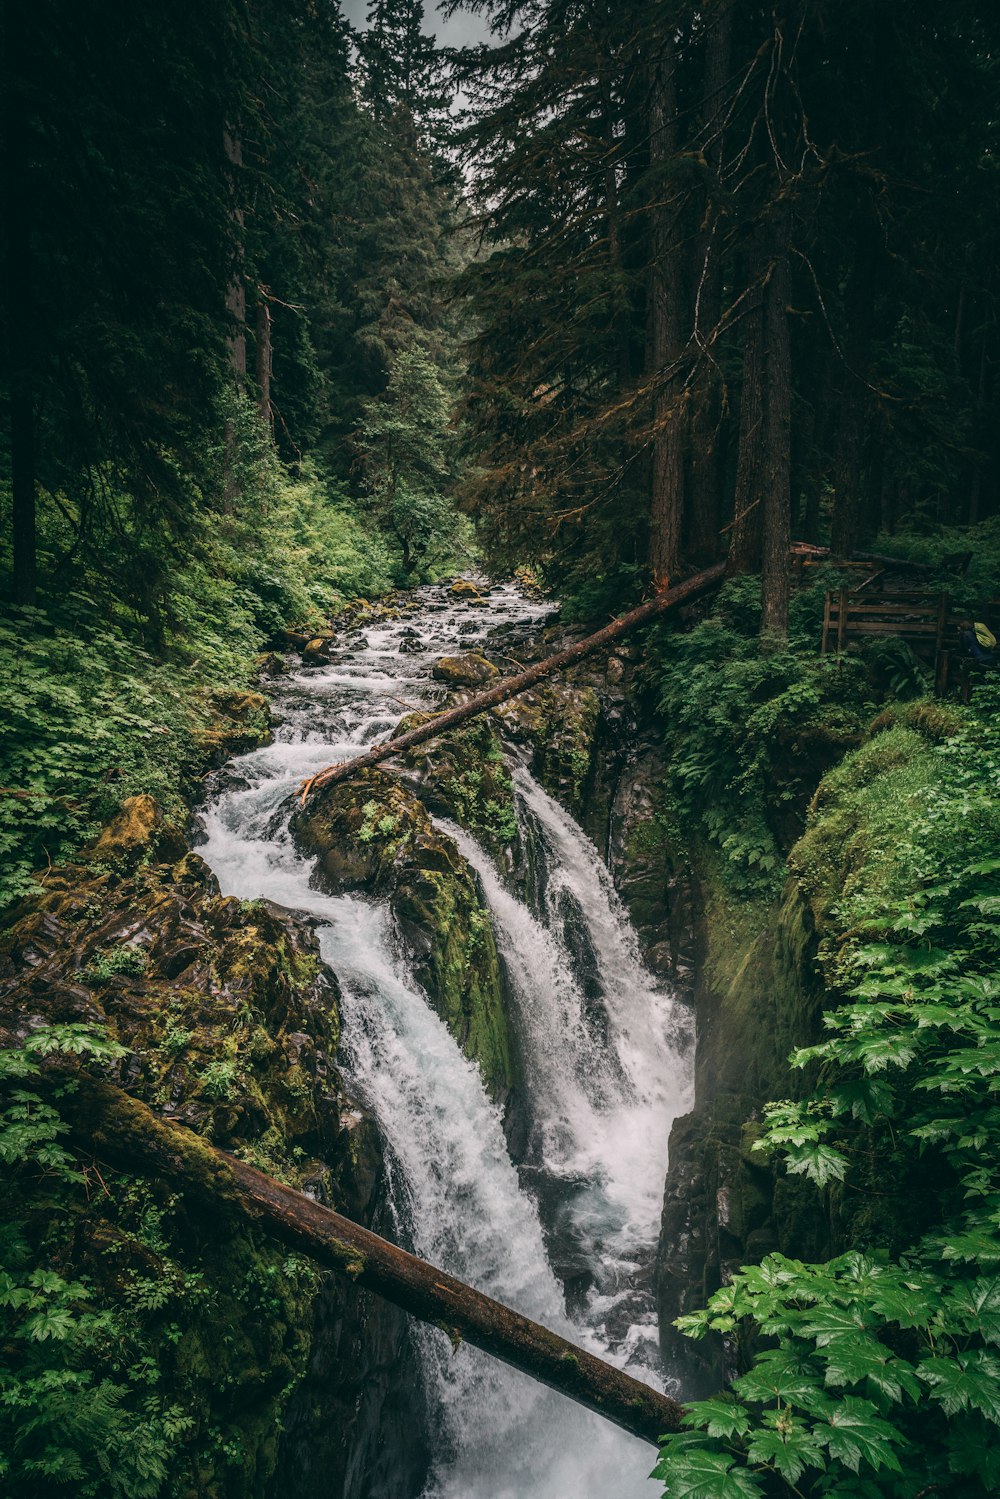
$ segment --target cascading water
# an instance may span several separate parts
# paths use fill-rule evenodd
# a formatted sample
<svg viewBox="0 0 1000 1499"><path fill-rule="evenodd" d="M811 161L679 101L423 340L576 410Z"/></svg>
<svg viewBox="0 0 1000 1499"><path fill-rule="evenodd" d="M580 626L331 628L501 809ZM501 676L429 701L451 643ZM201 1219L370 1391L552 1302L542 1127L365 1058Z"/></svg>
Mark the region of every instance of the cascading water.
<svg viewBox="0 0 1000 1499"><path fill-rule="evenodd" d="M423 1257L653 1383L658 1382L651 1280L669 1122L685 1106L688 1073L684 1012L643 968L632 931L597 852L571 818L519 767L515 772L519 819L541 869L524 902L511 892L475 839L458 827L442 824L479 876L508 973L524 1070L525 1153L517 1168L510 1159L501 1119L478 1074L407 972L406 954L397 947L387 909L352 896L329 897L311 887L311 863L295 849L287 824L300 778L363 749L390 729L404 706L425 706L435 698L429 668L439 656L476 645L496 626L529 626L547 611L506 588L493 590L488 614L425 589L419 613L356 636L343 660L286 678L277 704L284 718L273 745L235 760L203 815L205 856L226 894L270 899L318 917L321 952L340 980L343 997L342 1068L384 1132L397 1232ZM422 1328L417 1335L430 1399L436 1462L424 1499L624 1499L653 1492L645 1479L653 1457L649 1447L472 1349L453 1351L439 1333Z"/></svg>

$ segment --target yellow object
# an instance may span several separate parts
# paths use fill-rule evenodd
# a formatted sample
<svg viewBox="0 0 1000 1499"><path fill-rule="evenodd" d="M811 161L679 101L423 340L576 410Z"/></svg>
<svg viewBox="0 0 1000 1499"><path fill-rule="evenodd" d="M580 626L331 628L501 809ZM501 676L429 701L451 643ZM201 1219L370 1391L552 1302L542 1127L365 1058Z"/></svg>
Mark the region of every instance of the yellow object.
<svg viewBox="0 0 1000 1499"><path fill-rule="evenodd" d="M977 641L982 648L992 650L997 647L997 638L983 622L975 622L973 628Z"/></svg>

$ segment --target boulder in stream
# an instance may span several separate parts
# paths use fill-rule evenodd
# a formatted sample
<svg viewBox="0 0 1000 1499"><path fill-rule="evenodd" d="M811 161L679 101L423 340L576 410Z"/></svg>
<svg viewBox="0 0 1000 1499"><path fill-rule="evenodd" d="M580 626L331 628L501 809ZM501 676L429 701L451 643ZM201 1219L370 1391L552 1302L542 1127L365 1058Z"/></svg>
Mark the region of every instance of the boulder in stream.
<svg viewBox="0 0 1000 1499"><path fill-rule="evenodd" d="M434 664L433 675L435 679L454 687L486 687L501 676L500 670L478 652L467 652L460 655L442 657Z"/></svg>

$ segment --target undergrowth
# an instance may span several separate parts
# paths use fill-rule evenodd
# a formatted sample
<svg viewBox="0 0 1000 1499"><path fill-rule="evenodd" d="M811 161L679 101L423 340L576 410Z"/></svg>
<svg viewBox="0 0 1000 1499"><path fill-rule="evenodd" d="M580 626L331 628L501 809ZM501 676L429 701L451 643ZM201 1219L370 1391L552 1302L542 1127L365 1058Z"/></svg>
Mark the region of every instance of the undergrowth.
<svg viewBox="0 0 1000 1499"><path fill-rule="evenodd" d="M171 555L169 571L144 592L137 583L139 560L107 575L72 563L70 549L51 580L39 609L10 609L0 624L0 909L32 888L36 874L67 855L112 815L124 796L147 791L168 811L178 811L202 763L196 736L211 717L210 691L248 685L255 675L258 653L290 623L306 627L321 624L350 597L387 591L392 584L393 563L382 536L356 514L342 492L307 469L292 478L260 440L252 412L240 406L233 412L233 442L207 458L202 488L191 483L191 521L183 554ZM42 497L42 531L50 552L69 547L67 497ZM166 539L144 533L124 540L141 554L167 548ZM112 481L105 475L109 506L114 509Z"/></svg>
<svg viewBox="0 0 1000 1499"><path fill-rule="evenodd" d="M816 1185L817 1210L844 1217L852 1250L825 1264L806 1264L775 1254L739 1275L678 1326L695 1338L714 1331L758 1352L725 1395L689 1406L683 1433L667 1438L656 1472L671 1499L837 1496L841 1499L917 1499L917 1495L986 1496L1000 1489L1000 1113L994 1101L1000 1068L1000 690L981 688L973 712L951 711L949 735L931 739L904 724L887 724L824 780L791 864L826 936L818 952L830 998L825 1038L791 1058L818 1079L802 1101L772 1103L758 1146Z"/></svg>
<svg viewBox="0 0 1000 1499"><path fill-rule="evenodd" d="M686 632L660 625L651 641L648 674L657 698L667 748L666 793L689 838L702 839L721 854L726 885L737 898L767 898L776 895L784 878L785 856L802 827L809 797L821 776L861 739L879 704L923 697L930 686L926 670L902 641L874 639L856 654L823 657L818 653L823 595L830 581L825 577L793 598L788 644L779 650L762 651L759 640L759 582L751 578L734 579L722 590L711 614Z"/></svg>
<svg viewBox="0 0 1000 1499"><path fill-rule="evenodd" d="M41 1027L19 1048L0 1052L0 1161L5 1173L5 1213L0 1229L0 1489L12 1499L45 1499L65 1494L96 1499L162 1499L163 1494L254 1492L261 1456L274 1441L268 1401L278 1409L303 1370L316 1272L306 1261L212 1221L209 1231L165 1185L81 1165L68 1146L60 1106L73 1081L42 1087L42 1059L71 1054L91 1068L122 1059L126 1051L96 1027L74 1023Z"/></svg>

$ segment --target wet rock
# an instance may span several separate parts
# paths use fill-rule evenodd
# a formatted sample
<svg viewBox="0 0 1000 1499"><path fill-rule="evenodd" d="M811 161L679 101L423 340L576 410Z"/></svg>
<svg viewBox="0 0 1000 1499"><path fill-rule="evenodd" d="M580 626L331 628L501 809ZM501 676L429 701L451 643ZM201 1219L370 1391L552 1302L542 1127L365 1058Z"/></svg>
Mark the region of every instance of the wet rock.
<svg viewBox="0 0 1000 1499"><path fill-rule="evenodd" d="M406 654L411 653L415 654L420 653L425 649L424 643L416 632L406 632L399 646L399 653Z"/></svg>
<svg viewBox="0 0 1000 1499"><path fill-rule="evenodd" d="M524 692L497 709L497 714L510 738L533 747L532 770L545 787L571 810L580 815L585 799L585 789L593 769L601 704L596 692L591 686L562 681Z"/></svg>
<svg viewBox="0 0 1000 1499"><path fill-rule="evenodd" d="M228 759L268 743L270 739L270 711L268 701L261 693L248 691L216 691L207 694L210 716L208 722L195 733L195 739L208 764L213 767L221 767Z"/></svg>
<svg viewBox="0 0 1000 1499"><path fill-rule="evenodd" d="M448 593L453 597L462 599L474 596L478 597L480 593L478 586L469 579L458 578L448 587Z"/></svg>
<svg viewBox="0 0 1000 1499"><path fill-rule="evenodd" d="M96 863L111 863L123 860L135 861L150 849L163 822L162 812L152 796L145 794L127 798L123 801L119 812L101 832L98 838L86 851Z"/></svg>
<svg viewBox="0 0 1000 1499"><path fill-rule="evenodd" d="M481 688L489 685L500 677L500 670L478 652L468 652L458 656L448 656L440 658L435 664L433 670L434 678L453 687Z"/></svg>
<svg viewBox="0 0 1000 1499"><path fill-rule="evenodd" d="M347 783L319 790L293 817L292 829L299 848L317 857L316 876L321 886L333 892L366 891L387 898L411 955L414 974L468 1056L478 1063L488 1090L499 1101L505 1100L515 1080L499 962L489 914L482 904L474 874L451 841L435 829L423 804L396 779L378 770L366 770Z"/></svg>
<svg viewBox="0 0 1000 1499"><path fill-rule="evenodd" d="M287 659L276 652L267 652L257 657L257 669L261 677L271 679L286 675L289 669Z"/></svg>
<svg viewBox="0 0 1000 1499"><path fill-rule="evenodd" d="M318 635L311 638L302 649L302 659L306 665L324 664L329 661L335 650L335 638L331 635Z"/></svg>

